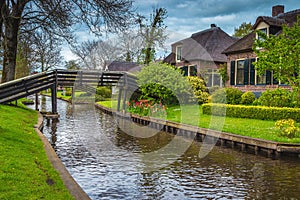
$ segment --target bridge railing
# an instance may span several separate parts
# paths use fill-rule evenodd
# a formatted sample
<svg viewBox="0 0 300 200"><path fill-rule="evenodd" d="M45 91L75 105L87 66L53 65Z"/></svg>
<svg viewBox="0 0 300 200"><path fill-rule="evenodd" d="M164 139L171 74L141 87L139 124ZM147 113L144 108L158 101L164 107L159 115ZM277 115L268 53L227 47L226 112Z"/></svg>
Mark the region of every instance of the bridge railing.
<svg viewBox="0 0 300 200"><path fill-rule="evenodd" d="M137 87L136 78L135 76L124 72L100 71L79 71L73 70L54 70L45 72L29 76L8 82L6 83L0 84L0 103L5 103L19 99L39 92L50 88L53 89L59 86L73 87L76 84L87 84L91 86L107 86L130 87Z"/></svg>

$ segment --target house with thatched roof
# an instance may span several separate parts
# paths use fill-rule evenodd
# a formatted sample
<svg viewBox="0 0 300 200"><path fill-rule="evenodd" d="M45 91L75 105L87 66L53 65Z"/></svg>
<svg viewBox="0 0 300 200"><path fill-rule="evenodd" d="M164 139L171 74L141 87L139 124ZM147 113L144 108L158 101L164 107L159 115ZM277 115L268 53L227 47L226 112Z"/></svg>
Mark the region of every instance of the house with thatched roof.
<svg viewBox="0 0 300 200"><path fill-rule="evenodd" d="M141 71L141 67L139 63L126 61L114 61L110 62L106 62L105 72L106 71L121 71L135 73Z"/></svg>
<svg viewBox="0 0 300 200"><path fill-rule="evenodd" d="M256 31L257 30L261 31L269 35L276 35L281 34L282 30L282 26L285 24L291 27L297 20L297 18L300 14L300 9L291 11L285 13L283 5L272 6L272 16L261 16L257 18L255 23L252 28L253 32L240 39L222 52L228 57L227 71L229 75L229 80L225 86L236 87L243 91L247 91L247 90L260 92L265 90L269 88L288 87L275 79L274 79L271 71L267 71L262 75L258 75L253 64L258 59L253 50L253 45L256 39L260 39Z"/></svg>
<svg viewBox="0 0 300 200"><path fill-rule="evenodd" d="M198 76L204 78L208 87L217 86L222 86L222 80L218 72L218 68L223 64L227 62L227 56L221 53L236 41L236 39L230 36L219 27L212 23L210 28L193 34L188 38L176 42L171 45L172 51L163 61L181 68L186 76Z"/></svg>

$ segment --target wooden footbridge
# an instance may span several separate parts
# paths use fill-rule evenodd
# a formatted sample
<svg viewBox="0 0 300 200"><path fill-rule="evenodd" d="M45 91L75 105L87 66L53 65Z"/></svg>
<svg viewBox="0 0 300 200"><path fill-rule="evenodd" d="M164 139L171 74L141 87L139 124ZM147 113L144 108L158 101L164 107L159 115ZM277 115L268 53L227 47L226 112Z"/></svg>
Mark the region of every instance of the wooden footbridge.
<svg viewBox="0 0 300 200"><path fill-rule="evenodd" d="M129 88L137 88L136 77L126 72L104 71L85 71L65 70L61 70L57 69L55 70L49 71L32 75L25 77L1 84L0 85L0 103L6 103L11 102L30 95L35 94L42 91L47 89L51 89L52 105L52 113L55 114L57 113L57 89L59 86L66 87L74 87L74 85L86 85L94 87L99 86L116 86L119 88L118 107L117 109L120 110L120 103L122 99L126 99L126 90ZM121 102L123 102L123 109L125 106L125 100Z"/></svg>

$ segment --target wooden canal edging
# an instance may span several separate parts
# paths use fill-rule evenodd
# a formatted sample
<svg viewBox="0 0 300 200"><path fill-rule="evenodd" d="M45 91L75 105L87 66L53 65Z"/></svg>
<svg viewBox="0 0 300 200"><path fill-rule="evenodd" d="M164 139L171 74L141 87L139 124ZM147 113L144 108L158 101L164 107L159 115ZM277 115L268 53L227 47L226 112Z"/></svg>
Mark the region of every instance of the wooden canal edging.
<svg viewBox="0 0 300 200"><path fill-rule="evenodd" d="M94 105L105 113L112 115L115 115L119 118L123 119L159 130L165 131L173 134L177 134L179 133L185 137L195 139L200 142L203 142L206 137L210 138L212 140L217 140L216 145L238 149L244 152L263 155L275 159L285 156L300 157L300 144L283 143L271 141L244 136L202 128L194 126L171 121L148 117L143 117L133 114L127 115L102 106L98 104Z"/></svg>

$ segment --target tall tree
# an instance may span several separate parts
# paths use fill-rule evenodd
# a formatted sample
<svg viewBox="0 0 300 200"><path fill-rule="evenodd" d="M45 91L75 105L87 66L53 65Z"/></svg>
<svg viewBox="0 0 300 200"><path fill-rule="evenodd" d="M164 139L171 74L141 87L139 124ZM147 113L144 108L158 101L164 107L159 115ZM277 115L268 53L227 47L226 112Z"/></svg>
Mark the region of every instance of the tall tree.
<svg viewBox="0 0 300 200"><path fill-rule="evenodd" d="M248 34L252 31L252 25L250 21L249 23L243 22L239 27L234 29L234 32L233 36L235 37L239 37L239 38L243 37Z"/></svg>
<svg viewBox="0 0 300 200"><path fill-rule="evenodd" d="M21 34L25 32L33 32L39 29L66 39L71 42L72 40L72 33L71 29L73 25L81 23L85 24L93 34L100 35L104 32L113 32L124 29L130 22L133 15L132 10L132 0L92 0L88 1L78 0L0 0L0 39L1 39L4 51L3 62L3 73L2 82L6 82L15 78L15 73L16 59L18 40L18 34Z"/></svg>
<svg viewBox="0 0 300 200"><path fill-rule="evenodd" d="M283 26L282 34L276 36L272 35L268 36L260 31L257 32L262 39L256 41L253 49L259 58L255 64L256 68L260 74L265 74L266 70L273 71L274 78L288 84L295 90L299 93L300 91L300 57L299 59L300 51L300 16L297 21L291 28L286 25Z"/></svg>
<svg viewBox="0 0 300 200"><path fill-rule="evenodd" d="M164 8L156 8L158 9L154 9L153 13L150 17L150 21L148 24L143 21L144 17L141 17L139 21L140 27L140 33L144 41L144 48L142 53L144 54L144 64L149 65L149 64L154 58L155 48L154 48L156 44L160 46L162 48L167 37L165 34L165 31L166 27L163 23L167 16L167 10Z"/></svg>

